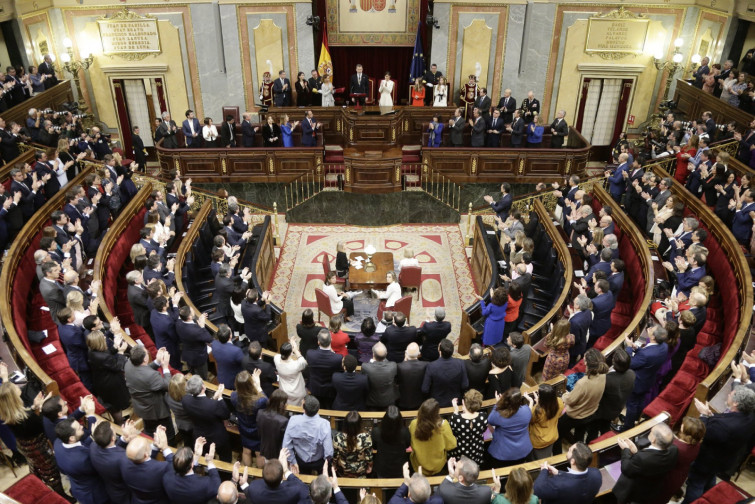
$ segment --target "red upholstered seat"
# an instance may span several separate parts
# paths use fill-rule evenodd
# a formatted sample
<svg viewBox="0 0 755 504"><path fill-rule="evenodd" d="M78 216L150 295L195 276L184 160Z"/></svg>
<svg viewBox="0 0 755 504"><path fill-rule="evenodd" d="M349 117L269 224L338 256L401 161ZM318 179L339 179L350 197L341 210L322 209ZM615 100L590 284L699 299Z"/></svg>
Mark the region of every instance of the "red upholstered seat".
<svg viewBox="0 0 755 504"><path fill-rule="evenodd" d="M751 496L740 489L730 482L722 481L703 494L699 499L695 500L692 504L734 504Z"/></svg>
<svg viewBox="0 0 755 504"><path fill-rule="evenodd" d="M634 315L634 311L633 307L630 303L619 301L615 306L613 312L614 313L625 315L632 316Z"/></svg>
<svg viewBox="0 0 755 504"><path fill-rule="evenodd" d="M36 504L40 503L51 504L67 504L68 501L53 491L41 480L36 476L32 474L28 474L4 491L4 494L22 504Z"/></svg>
<svg viewBox="0 0 755 504"><path fill-rule="evenodd" d="M720 341L720 338L713 334L703 332L699 332L696 342L704 346L710 346Z"/></svg>
<svg viewBox="0 0 755 504"><path fill-rule="evenodd" d="M701 332L712 334L721 334L723 327L722 321L709 320L708 321L706 317L706 321L702 327Z"/></svg>
<svg viewBox="0 0 755 504"><path fill-rule="evenodd" d="M595 439L589 442L591 443L588 444L594 444L602 441L616 436L616 433L612 431L609 431Z"/></svg>
<svg viewBox="0 0 755 504"><path fill-rule="evenodd" d="M697 356L690 353L688 353L679 371L696 377L700 380L704 379L709 374L708 368Z"/></svg>

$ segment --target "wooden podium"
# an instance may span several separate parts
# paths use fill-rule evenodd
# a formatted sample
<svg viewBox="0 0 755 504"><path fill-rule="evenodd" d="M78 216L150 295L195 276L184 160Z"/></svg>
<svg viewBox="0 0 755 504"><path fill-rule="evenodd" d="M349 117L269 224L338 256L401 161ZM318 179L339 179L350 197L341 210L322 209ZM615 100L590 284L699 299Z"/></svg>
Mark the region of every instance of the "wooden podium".
<svg viewBox="0 0 755 504"><path fill-rule="evenodd" d="M345 165L344 182L344 191L356 193L382 193L397 192L402 190L401 173L401 164L402 154L401 149L397 147L381 149L360 149L351 147L344 149L344 161Z"/></svg>

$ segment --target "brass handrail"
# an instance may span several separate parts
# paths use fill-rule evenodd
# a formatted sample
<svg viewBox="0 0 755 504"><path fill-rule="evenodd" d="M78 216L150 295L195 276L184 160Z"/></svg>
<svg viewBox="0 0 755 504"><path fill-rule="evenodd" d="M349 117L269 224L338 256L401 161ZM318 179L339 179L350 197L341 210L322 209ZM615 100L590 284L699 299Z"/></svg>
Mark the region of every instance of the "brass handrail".
<svg viewBox="0 0 755 504"><path fill-rule="evenodd" d="M285 202L285 208L287 212L307 201L315 196L324 190L326 173L322 172L319 165L316 170L309 171L302 174L284 186Z"/></svg>
<svg viewBox="0 0 755 504"><path fill-rule="evenodd" d="M427 194L458 212L461 212L461 186L443 174L430 168L427 164L424 164L420 176L420 189Z"/></svg>

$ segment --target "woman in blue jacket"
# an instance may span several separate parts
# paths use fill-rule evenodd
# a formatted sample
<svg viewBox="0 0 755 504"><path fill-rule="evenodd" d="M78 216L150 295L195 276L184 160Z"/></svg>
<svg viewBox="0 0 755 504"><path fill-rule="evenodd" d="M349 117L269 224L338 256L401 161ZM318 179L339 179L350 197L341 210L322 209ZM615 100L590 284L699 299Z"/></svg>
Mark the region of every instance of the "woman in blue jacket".
<svg viewBox="0 0 755 504"><path fill-rule="evenodd" d="M527 126L527 144L528 148L541 148L542 144L542 138L544 130L542 117L537 115L536 119Z"/></svg>
<svg viewBox="0 0 755 504"><path fill-rule="evenodd" d="M432 121L429 125L427 131L429 135L428 143L428 147L440 147L442 142L442 133L445 125L441 122L439 114L432 117Z"/></svg>
<svg viewBox="0 0 755 504"><path fill-rule="evenodd" d="M491 304L486 304L484 300L481 296L477 295L482 310L482 314L485 318L484 330L482 340L484 346L492 346L502 342L505 323L505 317L507 309L508 297L506 289L501 286L494 290L491 288L490 292Z"/></svg>
<svg viewBox="0 0 755 504"><path fill-rule="evenodd" d="M299 121L293 122L295 123L290 123L288 114L283 116L280 127L283 147L293 147L293 142L292 133L295 128L299 125Z"/></svg>

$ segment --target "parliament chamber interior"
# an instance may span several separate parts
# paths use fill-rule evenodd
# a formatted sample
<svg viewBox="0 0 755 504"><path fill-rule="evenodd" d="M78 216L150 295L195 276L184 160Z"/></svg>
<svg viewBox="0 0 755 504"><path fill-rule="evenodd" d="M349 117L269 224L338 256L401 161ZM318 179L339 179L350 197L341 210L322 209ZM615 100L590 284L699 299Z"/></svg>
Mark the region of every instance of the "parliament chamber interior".
<svg viewBox="0 0 755 504"><path fill-rule="evenodd" d="M0 328L0 503L165 504L244 503L432 504L755 503L755 338L751 338L755 258L755 110L755 14L746 1L652 0L643 4L512 0L0 0Z"/></svg>

